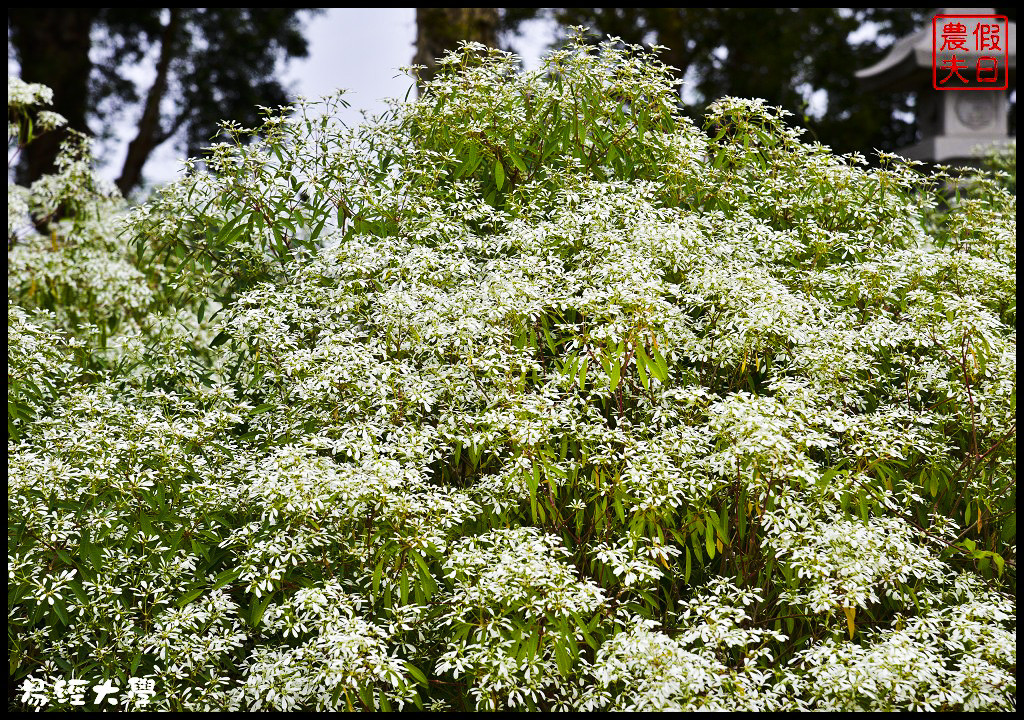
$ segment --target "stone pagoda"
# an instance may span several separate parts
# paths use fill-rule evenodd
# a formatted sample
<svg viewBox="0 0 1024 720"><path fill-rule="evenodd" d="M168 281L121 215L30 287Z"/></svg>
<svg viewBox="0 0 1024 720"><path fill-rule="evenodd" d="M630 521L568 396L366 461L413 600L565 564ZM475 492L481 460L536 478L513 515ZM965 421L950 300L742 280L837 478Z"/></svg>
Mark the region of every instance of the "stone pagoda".
<svg viewBox="0 0 1024 720"><path fill-rule="evenodd" d="M1008 131L1008 94L1015 89L1016 23L1008 23L1005 61L1009 78L1007 89L935 89L934 81L952 67L946 66L941 73L933 76L933 29L930 21L925 27L897 41L881 61L855 73L865 90L877 92L912 91L916 93L916 118L922 137L917 143L896 152L911 159L944 164L970 164L980 149L1009 143L1012 139ZM936 11L934 15L995 15L993 8L944 8ZM958 52L957 67L974 69L981 54L969 46L965 52ZM971 38L971 28L967 27L964 32L967 38Z"/></svg>

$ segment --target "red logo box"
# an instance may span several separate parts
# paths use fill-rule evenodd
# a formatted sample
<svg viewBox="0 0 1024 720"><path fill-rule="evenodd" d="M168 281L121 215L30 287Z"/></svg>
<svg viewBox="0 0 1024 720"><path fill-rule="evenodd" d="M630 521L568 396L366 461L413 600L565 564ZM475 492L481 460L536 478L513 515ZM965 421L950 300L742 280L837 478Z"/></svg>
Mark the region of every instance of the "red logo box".
<svg viewBox="0 0 1024 720"><path fill-rule="evenodd" d="M1008 20L1006 16L992 15L962 14L958 15L936 15L933 19L932 50L933 87L938 90L1008 90Z"/></svg>

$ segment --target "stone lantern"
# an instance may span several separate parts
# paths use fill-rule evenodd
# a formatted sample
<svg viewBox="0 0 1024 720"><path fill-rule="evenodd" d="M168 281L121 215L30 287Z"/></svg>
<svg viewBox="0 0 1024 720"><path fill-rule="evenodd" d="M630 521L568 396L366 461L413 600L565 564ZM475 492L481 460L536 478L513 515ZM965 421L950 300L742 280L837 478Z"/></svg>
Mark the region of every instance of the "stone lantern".
<svg viewBox="0 0 1024 720"><path fill-rule="evenodd" d="M1008 96L1015 88L1015 23L1008 23L1008 33L1006 65L1009 76L1008 89L938 90L933 85L933 29L930 21L927 26L897 41L881 61L855 73L865 90L880 92L915 91L917 99L916 106L917 121L922 137L920 141L896 152L911 159L944 164L971 164L980 148L1008 144L1012 138L1008 134ZM993 8L948 8L935 11L935 15L996 15ZM971 47L958 58L965 68L973 68L981 54ZM970 38L970 27L965 34Z"/></svg>

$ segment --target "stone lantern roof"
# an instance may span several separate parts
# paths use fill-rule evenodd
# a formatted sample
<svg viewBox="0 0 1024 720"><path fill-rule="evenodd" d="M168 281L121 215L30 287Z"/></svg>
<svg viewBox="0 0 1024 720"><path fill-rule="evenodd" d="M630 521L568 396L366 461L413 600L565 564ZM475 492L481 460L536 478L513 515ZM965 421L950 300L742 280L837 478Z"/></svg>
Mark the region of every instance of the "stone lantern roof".
<svg viewBox="0 0 1024 720"><path fill-rule="evenodd" d="M926 26L895 42L885 57L873 65L855 72L865 92L915 92L917 121L922 134L922 140L896 152L912 159L934 162L958 164L971 162L980 147L1008 143L1011 139L1008 133L1008 92L1015 88L1016 48L1016 24L1008 22L1007 63L1010 90L938 90L933 87L933 29L930 21ZM936 11L934 15L995 15L994 8L944 8ZM981 53L971 49L956 56L969 67L974 67Z"/></svg>

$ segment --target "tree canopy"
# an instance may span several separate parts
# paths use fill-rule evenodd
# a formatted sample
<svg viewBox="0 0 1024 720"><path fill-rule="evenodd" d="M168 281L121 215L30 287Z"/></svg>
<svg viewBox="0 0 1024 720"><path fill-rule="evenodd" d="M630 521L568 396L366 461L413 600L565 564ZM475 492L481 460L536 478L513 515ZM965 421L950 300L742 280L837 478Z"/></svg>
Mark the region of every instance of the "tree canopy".
<svg viewBox="0 0 1024 720"><path fill-rule="evenodd" d="M288 103L287 91L275 77L283 60L308 55L300 18L312 9L298 8L11 8L8 13L9 40L20 63L23 81L46 84L54 93L53 110L68 118L67 129L101 136L110 129L112 119L140 104L139 119L116 185L125 195L141 182L144 164L155 148L176 136L190 157L210 143L223 119L251 125L259 119L258 106L276 106ZM53 133L26 147L18 171L19 182L28 183L52 171L64 133ZM155 56L155 78L143 94L126 70L149 55Z"/></svg>

